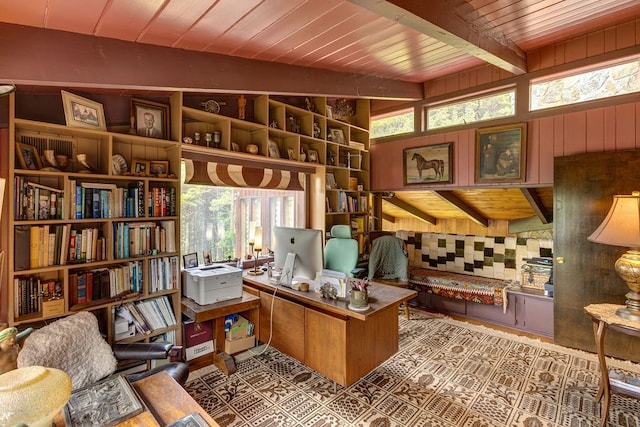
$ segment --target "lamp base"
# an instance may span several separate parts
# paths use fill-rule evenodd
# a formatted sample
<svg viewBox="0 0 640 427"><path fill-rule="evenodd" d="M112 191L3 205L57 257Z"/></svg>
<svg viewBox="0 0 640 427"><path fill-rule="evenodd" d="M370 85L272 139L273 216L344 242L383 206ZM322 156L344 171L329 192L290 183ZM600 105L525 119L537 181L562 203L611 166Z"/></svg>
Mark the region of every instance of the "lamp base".
<svg viewBox="0 0 640 427"><path fill-rule="evenodd" d="M622 318L633 321L640 321L640 311L630 309L627 307L621 307L623 308L619 308L616 312L616 315Z"/></svg>
<svg viewBox="0 0 640 427"><path fill-rule="evenodd" d="M249 275L256 276L264 274L264 271L260 270L251 270L246 273Z"/></svg>

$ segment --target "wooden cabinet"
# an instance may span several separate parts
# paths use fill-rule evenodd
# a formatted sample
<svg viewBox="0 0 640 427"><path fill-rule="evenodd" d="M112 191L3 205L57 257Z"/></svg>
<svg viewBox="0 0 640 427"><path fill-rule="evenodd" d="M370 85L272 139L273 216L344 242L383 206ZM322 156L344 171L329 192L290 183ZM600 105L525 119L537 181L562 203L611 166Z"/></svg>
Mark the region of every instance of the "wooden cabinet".
<svg viewBox="0 0 640 427"><path fill-rule="evenodd" d="M10 208L7 219L3 218L2 233L8 236L7 281L2 293L8 304L8 324L24 325L47 321L82 310L89 310L98 317L102 331L110 343L115 341L115 309L123 303L132 303L154 318L147 333L137 333L126 341L145 341L164 335L177 343L181 342L180 313L179 234L180 146L176 139L156 139L123 133L66 126L23 119L14 117L15 94L11 96L11 104L8 184L6 194ZM181 95L167 97L172 106L181 104ZM138 174L130 172L134 164L145 166Z"/></svg>
<svg viewBox="0 0 640 427"><path fill-rule="evenodd" d="M257 338L264 343L268 343L279 350L304 363L305 359L305 312L304 307L288 300L264 291L260 291L259 331Z"/></svg>
<svg viewBox="0 0 640 427"><path fill-rule="evenodd" d="M515 291L516 292L509 291L508 294L513 297L508 302L515 302L515 327L522 330L533 333L549 337L553 337L554 333L554 303L553 298L547 296Z"/></svg>

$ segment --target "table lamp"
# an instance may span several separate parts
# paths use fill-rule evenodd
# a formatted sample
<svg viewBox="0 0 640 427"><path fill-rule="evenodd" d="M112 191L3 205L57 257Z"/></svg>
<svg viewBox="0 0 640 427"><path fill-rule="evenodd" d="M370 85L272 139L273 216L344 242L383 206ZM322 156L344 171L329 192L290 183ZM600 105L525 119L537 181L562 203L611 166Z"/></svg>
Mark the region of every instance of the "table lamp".
<svg viewBox="0 0 640 427"><path fill-rule="evenodd" d="M629 320L640 321L640 252L637 248L640 248L640 192L635 191L630 195L615 195L613 203L606 217L597 229L587 239L591 241L616 246L620 246L630 248L615 262L615 269L618 274L626 283L630 290L626 295L626 306L617 310L616 315Z"/></svg>
<svg viewBox="0 0 640 427"><path fill-rule="evenodd" d="M256 254L254 257L255 264L254 265L254 269L248 272L248 274L253 275L260 275L265 273L257 268L259 255L261 251L262 247L262 226L255 226L254 236L253 243L253 250Z"/></svg>
<svg viewBox="0 0 640 427"><path fill-rule="evenodd" d="M64 372L58 369L39 366L31 366L16 369L0 375L0 425L8 425L25 424L31 427L51 427L53 418L61 411L70 396L72 388L70 377Z"/></svg>

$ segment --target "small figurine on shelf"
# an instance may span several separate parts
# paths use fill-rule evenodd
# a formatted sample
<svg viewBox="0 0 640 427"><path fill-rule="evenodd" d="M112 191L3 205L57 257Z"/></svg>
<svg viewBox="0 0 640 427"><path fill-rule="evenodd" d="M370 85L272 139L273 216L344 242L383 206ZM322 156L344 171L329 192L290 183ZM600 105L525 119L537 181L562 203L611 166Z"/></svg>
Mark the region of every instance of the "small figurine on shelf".
<svg viewBox="0 0 640 427"><path fill-rule="evenodd" d="M316 138L320 138L321 134L321 129L318 122L314 122L313 125L313 137Z"/></svg>
<svg viewBox="0 0 640 427"><path fill-rule="evenodd" d="M246 97L245 99L244 95L240 95L239 99L238 100L238 118L241 119L245 119L246 101L247 103Z"/></svg>

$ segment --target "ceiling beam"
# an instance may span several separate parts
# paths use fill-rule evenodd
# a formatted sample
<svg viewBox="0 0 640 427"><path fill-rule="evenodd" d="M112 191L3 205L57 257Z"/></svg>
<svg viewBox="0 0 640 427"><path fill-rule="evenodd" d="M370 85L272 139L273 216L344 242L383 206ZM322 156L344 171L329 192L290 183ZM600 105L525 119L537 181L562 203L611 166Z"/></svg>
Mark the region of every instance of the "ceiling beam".
<svg viewBox="0 0 640 427"><path fill-rule="evenodd" d="M554 224L550 223L543 223L538 216L531 217L517 220L513 220L508 222L508 234L516 234L525 232L552 229Z"/></svg>
<svg viewBox="0 0 640 427"><path fill-rule="evenodd" d="M438 219L424 212L404 201L400 199L395 196L388 198L384 198L385 201L390 203L414 216L423 221L436 225Z"/></svg>
<svg viewBox="0 0 640 427"><path fill-rule="evenodd" d="M552 213L545 207L536 189L532 188L520 188L523 195L534 210L537 216L543 224L547 224L553 222L553 217Z"/></svg>
<svg viewBox="0 0 640 427"><path fill-rule="evenodd" d="M396 219L397 218L389 214L383 213L382 215L382 219L392 223L395 223Z"/></svg>
<svg viewBox="0 0 640 427"><path fill-rule="evenodd" d="M454 194L453 191L434 191L434 193L444 200L448 202L455 207L464 213L473 221L481 226L488 227L489 223L489 220Z"/></svg>
<svg viewBox="0 0 640 427"><path fill-rule="evenodd" d="M505 35L496 30L489 32L485 31L464 20L457 9L450 0L348 0L348 1L417 31L441 42L454 47L461 51L514 74L518 76L527 72L526 57L525 53L514 44L509 42ZM466 7L466 3L461 3L459 7Z"/></svg>
<svg viewBox="0 0 640 427"><path fill-rule="evenodd" d="M150 90L222 93L258 93L410 100L423 99L423 84L365 75L241 58L217 54L191 51L47 29L0 23L0 69L1 80L15 84L83 88L99 88L127 90Z"/></svg>

